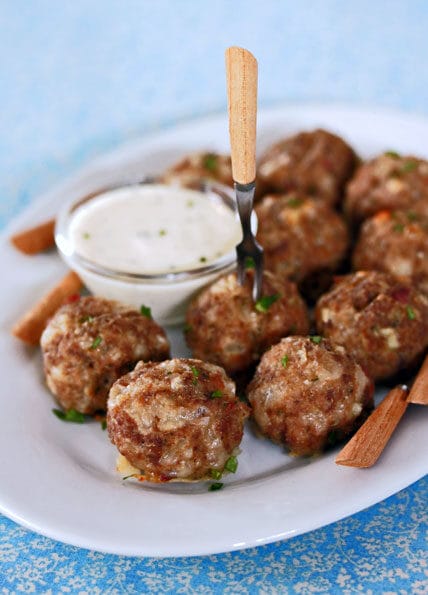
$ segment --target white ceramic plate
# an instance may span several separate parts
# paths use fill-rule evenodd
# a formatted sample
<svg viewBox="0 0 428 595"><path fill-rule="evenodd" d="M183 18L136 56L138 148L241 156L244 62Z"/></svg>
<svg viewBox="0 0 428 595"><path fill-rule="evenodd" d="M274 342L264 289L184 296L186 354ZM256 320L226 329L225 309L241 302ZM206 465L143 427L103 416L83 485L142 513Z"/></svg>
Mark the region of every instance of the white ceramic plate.
<svg viewBox="0 0 428 595"><path fill-rule="evenodd" d="M197 149L229 150L226 118L217 116L182 125L124 147L97 161L56 189L40 198L3 234L0 250L4 283L0 295L0 361L2 425L0 435L0 510L9 517L32 530L65 542L92 549L120 554L152 556L177 556L223 552L285 539L330 523L372 505L422 477L428 470L428 409L416 406L410 407L378 464L368 471L335 466L334 451L313 460L290 458L278 447L256 437L246 429L237 475L226 477L223 491L208 492L206 484L175 484L158 487L122 481L115 471L116 451L97 422L81 425L62 423L50 412L55 403L44 385L39 351L26 348L8 335L13 322L60 277L65 269L55 253L30 258L19 254L10 247L7 240L11 232L54 214L63 200L108 182L139 173L157 173L183 153ZM428 156L428 120L406 115L333 106L288 106L262 111L259 116L259 148L264 147L277 138L300 130L323 126L342 134L364 157L389 149ZM187 354L178 331L171 331L174 356Z"/></svg>

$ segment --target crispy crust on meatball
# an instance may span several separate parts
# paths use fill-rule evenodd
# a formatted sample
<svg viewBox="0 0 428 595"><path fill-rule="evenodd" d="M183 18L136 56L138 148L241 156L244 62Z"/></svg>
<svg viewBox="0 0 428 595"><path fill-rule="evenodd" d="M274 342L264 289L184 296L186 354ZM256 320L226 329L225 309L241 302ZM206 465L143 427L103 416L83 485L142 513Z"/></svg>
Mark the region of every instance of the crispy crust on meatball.
<svg viewBox="0 0 428 595"><path fill-rule="evenodd" d="M246 281L243 287L238 283L236 273L223 276L196 296L188 306L186 318L186 341L195 357L220 365L230 374L236 374L249 368L256 363L264 351L284 336L294 333L307 333L309 328L308 314L305 304L300 296L294 283L280 280L267 271L263 274L262 297L255 305L252 296L253 271L248 271Z"/></svg>
<svg viewBox="0 0 428 595"><path fill-rule="evenodd" d="M356 222L363 220L382 210L394 210L411 208L419 201L428 199L428 162L413 156L400 156L394 153L386 153L361 165L348 185L344 204L345 212L350 219Z"/></svg>
<svg viewBox="0 0 428 595"><path fill-rule="evenodd" d="M309 198L300 194L291 193L284 195L267 195L256 208L258 220L257 238L264 249L265 266L281 278L287 278L300 282L312 275L321 271L335 271L344 258L349 244L349 237L346 225L341 216L324 203Z"/></svg>
<svg viewBox="0 0 428 595"><path fill-rule="evenodd" d="M107 427L110 439L133 466L139 469L148 481L163 482L173 480L196 480L209 478L212 470L223 471L226 462L241 442L244 423L249 414L249 408L236 397L234 384L219 367L194 359L174 359L159 363L139 363L134 371L121 378L112 386L108 401Z"/></svg>
<svg viewBox="0 0 428 595"><path fill-rule="evenodd" d="M212 152L205 152L199 153L195 152L184 157L168 169L162 176L162 182L169 184L177 184L190 187L198 186L202 179L207 179L214 180L229 186L233 186L231 159L229 155L223 155Z"/></svg>
<svg viewBox="0 0 428 595"><path fill-rule="evenodd" d="M59 402L65 410L72 408L84 414L92 414L99 410L105 409L108 393L112 384L122 375L130 371L139 360L162 360L169 357L169 344L163 329L150 318L144 316L134 309L116 302L93 296L87 296L60 308L49 322L41 338L45 374L48 386Z"/></svg>
<svg viewBox="0 0 428 595"><path fill-rule="evenodd" d="M330 292L321 297L316 306L316 324L319 332L336 343L343 345L348 353L353 356L373 380L379 380L391 377L399 371L412 366L423 353L428 343L428 298L414 288L407 282L396 279L392 275L376 271L360 272L342 277Z"/></svg>
<svg viewBox="0 0 428 595"><path fill-rule="evenodd" d="M358 270L377 270L387 272L406 279L424 293L428 295L428 201L425 205L426 212L422 213L417 210L395 211L381 211L374 216L366 220L361 227L353 255L353 269Z"/></svg>
<svg viewBox="0 0 428 595"><path fill-rule="evenodd" d="M356 157L354 151L342 138L321 129L310 132L303 132L283 140L271 146L261 158L258 165L258 175L261 181L274 191L279 192L298 191L309 194L324 201L330 205L335 205L340 200L346 181L350 178L356 164Z"/></svg>
<svg viewBox="0 0 428 595"><path fill-rule="evenodd" d="M265 353L247 390L247 396L252 407L255 420L262 433L277 443L284 444L295 455L310 455L321 451L330 444L346 436L358 427L373 406L373 385L360 366L345 352L344 348L323 339L318 345L309 338L296 336L286 338Z"/></svg>

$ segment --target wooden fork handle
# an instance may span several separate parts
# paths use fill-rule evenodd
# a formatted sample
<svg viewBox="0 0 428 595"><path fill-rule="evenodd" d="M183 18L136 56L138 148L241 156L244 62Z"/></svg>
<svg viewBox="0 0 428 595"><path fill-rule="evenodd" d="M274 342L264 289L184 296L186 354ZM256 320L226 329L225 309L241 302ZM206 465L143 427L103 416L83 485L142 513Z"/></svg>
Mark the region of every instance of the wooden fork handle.
<svg viewBox="0 0 428 595"><path fill-rule="evenodd" d="M257 62L253 55L247 50L237 47L229 47L225 54L226 63L229 127L233 178L236 183L247 184L254 182L256 173L256 159L255 155L256 143L257 95L257 75L258 71Z"/></svg>

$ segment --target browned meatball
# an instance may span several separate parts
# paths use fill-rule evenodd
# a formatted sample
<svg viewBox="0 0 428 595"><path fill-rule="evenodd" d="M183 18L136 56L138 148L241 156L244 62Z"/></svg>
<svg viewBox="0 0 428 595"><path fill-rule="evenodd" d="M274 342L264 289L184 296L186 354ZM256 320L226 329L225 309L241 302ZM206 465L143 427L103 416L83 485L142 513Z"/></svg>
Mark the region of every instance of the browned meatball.
<svg viewBox="0 0 428 595"><path fill-rule="evenodd" d="M311 132L303 132L283 140L271 146L261 158L258 165L258 178L275 192L298 191L309 194L324 201L330 205L335 205L340 200L345 183L351 176L356 163L356 157L351 147L341 138L324 130L319 129Z"/></svg>
<svg viewBox="0 0 428 595"><path fill-rule="evenodd" d="M74 409L85 414L91 414L106 407L108 393L112 384L122 375L130 371L139 360L162 360L169 357L169 344L163 329L150 318L127 306L94 296L88 296L61 307L48 324L41 338L45 374L48 386L64 409Z"/></svg>
<svg viewBox="0 0 428 595"><path fill-rule="evenodd" d="M346 214L354 221L358 222L382 210L391 210L412 208L416 202L428 199L428 162L412 156L406 156L402 157L395 153L389 152L375 158L361 165L348 185L344 205Z"/></svg>
<svg viewBox="0 0 428 595"><path fill-rule="evenodd" d="M373 385L362 369L345 351L343 347L317 337L310 338L294 336L286 338L265 353L247 390L247 396L252 406L255 420L262 433L274 441L285 445L295 455L310 455L320 451L330 444L334 443L355 430L365 418L367 411L373 407Z"/></svg>
<svg viewBox="0 0 428 595"><path fill-rule="evenodd" d="M202 179L207 179L214 180L229 186L233 186L233 182L231 164L231 159L229 155L223 155L212 152L190 153L168 169L162 176L162 182L169 184L178 184L192 187L199 184Z"/></svg>
<svg viewBox="0 0 428 595"><path fill-rule="evenodd" d="M200 480L218 476L223 470L228 459L233 456L242 439L244 423L249 414L249 408L236 397L234 384L219 367L194 359L173 359L160 363L139 363L134 371L119 379L111 389L108 401L107 425L110 438L122 455L150 481L159 482L174 480Z"/></svg>
<svg viewBox="0 0 428 595"><path fill-rule="evenodd" d="M369 375L375 380L385 379L415 363L428 344L428 298L407 283L399 280L388 274L375 271L359 272L343 277L331 291L320 298L316 308L316 323L318 332L335 342L344 346L347 352L355 358Z"/></svg>
<svg viewBox="0 0 428 595"><path fill-rule="evenodd" d="M426 213L421 213L416 210L398 211L381 211L364 222L360 230L359 237L353 255L353 267L357 270L377 270L384 271L409 280L423 293L428 294L428 202L423 201Z"/></svg>
<svg viewBox="0 0 428 595"><path fill-rule="evenodd" d="M262 298L254 304L252 297L252 272L249 270L245 285L240 286L235 273L223 276L196 296L188 307L186 319L186 341L195 357L221 365L230 375L245 371L258 361L263 352L285 335L296 333L301 334L307 333L309 328L308 314L305 304L300 296L294 283L286 280L281 281L268 272L263 273Z"/></svg>
<svg viewBox="0 0 428 595"><path fill-rule="evenodd" d="M311 199L299 194L289 194L278 196L272 195L266 196L256 208L258 223L257 237L264 249L265 266L282 278L286 277L299 282L320 271L335 271L347 252L349 241L347 228L342 218L325 203Z"/></svg>

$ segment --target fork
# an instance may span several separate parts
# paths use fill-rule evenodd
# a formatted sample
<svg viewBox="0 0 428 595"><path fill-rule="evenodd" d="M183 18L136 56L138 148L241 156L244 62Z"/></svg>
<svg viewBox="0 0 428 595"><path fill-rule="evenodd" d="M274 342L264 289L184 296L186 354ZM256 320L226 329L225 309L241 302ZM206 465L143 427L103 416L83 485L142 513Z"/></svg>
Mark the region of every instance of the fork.
<svg viewBox="0 0 428 595"><path fill-rule="evenodd" d="M263 266L263 250L254 237L251 227L251 217L255 188L255 177L256 169L255 162L257 99L257 61L250 52L242 48L231 47L226 50L226 65L230 138L232 169L238 209L243 233L243 239L237 246L238 281L242 286L245 282L247 268L255 268L252 293L255 302L261 297Z"/></svg>

